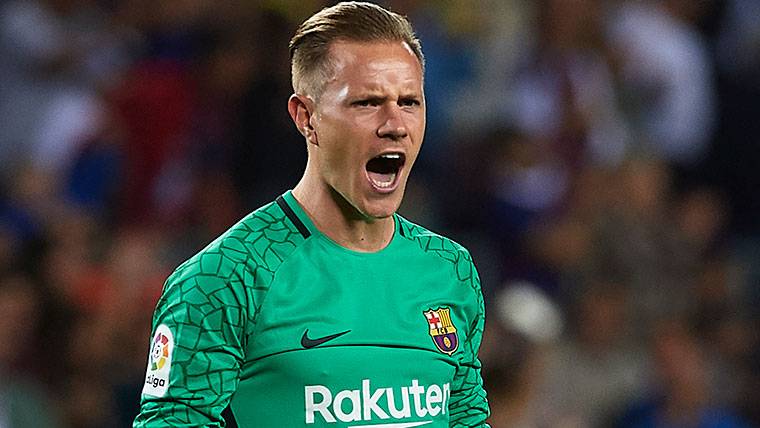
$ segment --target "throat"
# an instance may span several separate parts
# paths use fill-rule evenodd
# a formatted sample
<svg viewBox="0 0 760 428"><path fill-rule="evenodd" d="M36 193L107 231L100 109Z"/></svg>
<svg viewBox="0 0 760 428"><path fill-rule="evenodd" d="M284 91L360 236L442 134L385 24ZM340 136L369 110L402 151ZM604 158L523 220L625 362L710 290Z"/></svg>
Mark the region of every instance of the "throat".
<svg viewBox="0 0 760 428"><path fill-rule="evenodd" d="M380 251L389 245L393 237L395 230L395 220L391 217L369 221L350 221L345 224L345 228L334 230L337 233L324 233L339 245L353 251L370 253Z"/></svg>
<svg viewBox="0 0 760 428"><path fill-rule="evenodd" d="M306 181L302 180L293 191L293 195L307 215L322 234L337 244L352 251L372 253L379 251L386 247L391 241L395 232L395 220L393 216L381 218L370 218L360 212L341 195L332 189L318 186L308 187Z"/></svg>

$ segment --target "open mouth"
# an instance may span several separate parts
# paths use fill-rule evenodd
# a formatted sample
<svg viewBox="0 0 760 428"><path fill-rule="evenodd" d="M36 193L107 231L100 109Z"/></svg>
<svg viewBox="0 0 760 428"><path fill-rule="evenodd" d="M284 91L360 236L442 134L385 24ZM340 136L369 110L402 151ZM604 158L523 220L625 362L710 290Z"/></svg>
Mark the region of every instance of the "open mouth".
<svg viewBox="0 0 760 428"><path fill-rule="evenodd" d="M366 165L367 175L374 187L380 190L391 190L396 182L400 170L404 165L406 156L402 153L385 153L369 160Z"/></svg>

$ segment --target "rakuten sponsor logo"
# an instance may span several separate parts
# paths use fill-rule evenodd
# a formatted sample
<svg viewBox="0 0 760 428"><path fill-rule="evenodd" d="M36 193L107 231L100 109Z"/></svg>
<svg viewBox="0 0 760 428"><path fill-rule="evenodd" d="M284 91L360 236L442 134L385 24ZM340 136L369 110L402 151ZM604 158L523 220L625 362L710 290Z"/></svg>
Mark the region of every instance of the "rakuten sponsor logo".
<svg viewBox="0 0 760 428"><path fill-rule="evenodd" d="M450 384L422 386L415 378L410 385L396 389L389 387L372 389L370 379L364 379L360 389L342 390L335 393L325 385L313 385L305 386L305 420L307 424L313 424L320 419L326 423L392 420L400 420L415 417L420 418L433 417L446 413L450 392ZM433 421L383 424L372 427L411 427L423 425Z"/></svg>

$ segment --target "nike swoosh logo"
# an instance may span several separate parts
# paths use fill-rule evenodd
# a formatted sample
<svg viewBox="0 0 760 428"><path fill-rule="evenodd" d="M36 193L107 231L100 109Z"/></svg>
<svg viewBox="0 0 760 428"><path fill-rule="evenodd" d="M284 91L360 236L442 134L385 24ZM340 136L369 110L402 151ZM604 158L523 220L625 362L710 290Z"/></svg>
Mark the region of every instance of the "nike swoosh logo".
<svg viewBox="0 0 760 428"><path fill-rule="evenodd" d="M318 338L314 339L309 338L308 335L309 330L307 328L303 334L301 338L301 344L305 349L309 349L318 346L327 342L335 339L350 332L352 330L347 330L342 332Z"/></svg>

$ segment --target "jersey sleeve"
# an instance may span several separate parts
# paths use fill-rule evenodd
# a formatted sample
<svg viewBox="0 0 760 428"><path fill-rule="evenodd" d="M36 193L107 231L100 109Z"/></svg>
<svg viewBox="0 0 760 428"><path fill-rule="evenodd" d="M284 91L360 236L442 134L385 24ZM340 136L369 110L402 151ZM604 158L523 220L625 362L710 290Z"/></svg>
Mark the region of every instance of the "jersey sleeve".
<svg viewBox="0 0 760 428"><path fill-rule="evenodd" d="M244 358L247 312L246 292L241 277L236 271L237 265L219 253L207 250L182 266L168 279L154 313L151 344L145 383L141 397L140 411L134 422L134 427L177 427L194 426L215 427L224 426L222 414L237 387Z"/></svg>
<svg viewBox="0 0 760 428"><path fill-rule="evenodd" d="M460 357L460 363L456 371L449 404L450 420L450 427L489 427L486 421L489 415L489 408L481 375L481 364L478 358L478 353L484 329L485 313L483 300L478 273L468 253L466 260L466 267L464 261L458 265L458 275L473 288L474 294L468 306L472 308L473 315L466 335L462 344L462 353Z"/></svg>

